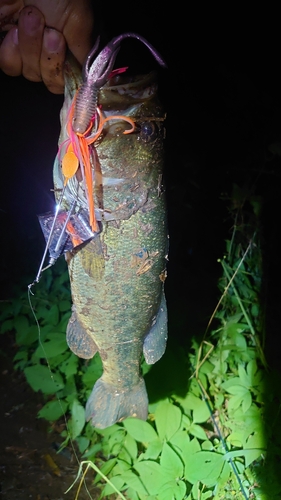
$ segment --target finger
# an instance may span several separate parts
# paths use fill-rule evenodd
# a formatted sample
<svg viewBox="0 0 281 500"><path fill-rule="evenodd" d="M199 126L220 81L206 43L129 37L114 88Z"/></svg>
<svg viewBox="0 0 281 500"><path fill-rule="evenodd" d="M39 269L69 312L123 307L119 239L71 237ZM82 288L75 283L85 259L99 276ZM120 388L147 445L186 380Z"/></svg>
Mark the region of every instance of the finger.
<svg viewBox="0 0 281 500"><path fill-rule="evenodd" d="M69 12L68 17L63 29L63 33L67 42L68 47L80 64L83 64L88 52L91 50L93 43L94 17L92 7L92 3L87 0L81 0L78 2L74 0L72 3L72 8Z"/></svg>
<svg viewBox="0 0 281 500"><path fill-rule="evenodd" d="M18 15L20 11L23 7L23 0L0 0L0 30L7 31L13 26L17 23L18 17Z"/></svg>
<svg viewBox="0 0 281 500"><path fill-rule="evenodd" d="M19 47L22 60L22 73L25 78L32 81L41 81L40 63L43 35L45 22L43 14L39 10L32 6L27 6L20 13L18 26L19 34Z"/></svg>
<svg viewBox="0 0 281 500"><path fill-rule="evenodd" d="M91 0L31 0L24 0L25 3L31 3L44 13L45 25L58 31L62 32L66 40L67 45L73 54L81 64L84 62L86 56L92 47L93 41L92 37L94 22L93 17L93 8Z"/></svg>
<svg viewBox="0 0 281 500"><path fill-rule="evenodd" d="M18 27L13 27L7 33L1 45L0 50L0 67L7 75L12 76L19 76L22 72L22 61L19 48L18 41Z"/></svg>
<svg viewBox="0 0 281 500"><path fill-rule="evenodd" d="M64 93L64 85L63 68L66 50L66 43L63 35L59 32L53 29L45 28L43 38L40 66L42 78L46 86L52 93L59 94Z"/></svg>

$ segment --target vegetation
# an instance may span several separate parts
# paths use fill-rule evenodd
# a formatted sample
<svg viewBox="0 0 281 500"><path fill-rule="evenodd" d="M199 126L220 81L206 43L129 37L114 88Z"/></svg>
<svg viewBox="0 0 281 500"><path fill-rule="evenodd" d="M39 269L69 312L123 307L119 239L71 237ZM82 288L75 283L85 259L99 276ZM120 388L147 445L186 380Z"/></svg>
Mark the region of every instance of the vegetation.
<svg viewBox="0 0 281 500"><path fill-rule="evenodd" d="M222 277L219 283L221 297L205 333L200 340L193 338L191 351L180 355L182 367L191 373L187 388L182 394L170 393L159 397L149 408L148 422L130 418L105 430L94 429L85 421L84 406L94 383L103 371L98 354L90 361L81 360L71 353L65 341L65 333L71 307L67 271L62 260L52 269L45 272L32 300L35 318L31 310L26 292L20 294L6 306L1 315L1 332L14 330L18 350L14 360L15 369L23 370L30 387L44 394L46 402L37 415L51 422L67 415L69 420L63 432L64 446L70 441L75 441L83 459L77 477L77 499L83 477L90 466L97 472L94 482L101 488L101 498L115 493L118 498L134 500L202 500L237 499L276 500L281 497L281 484L279 480L279 465L276 457L280 456L281 434L278 422L280 409L280 382L268 367L264 356L265 326L263 287L263 266L259 227L260 219L260 200L245 189L234 186L230 210L233 221L232 238L226 242L226 252L221 261ZM169 354L162 359L167 370L172 369ZM147 376L150 368L143 362L143 371Z"/></svg>

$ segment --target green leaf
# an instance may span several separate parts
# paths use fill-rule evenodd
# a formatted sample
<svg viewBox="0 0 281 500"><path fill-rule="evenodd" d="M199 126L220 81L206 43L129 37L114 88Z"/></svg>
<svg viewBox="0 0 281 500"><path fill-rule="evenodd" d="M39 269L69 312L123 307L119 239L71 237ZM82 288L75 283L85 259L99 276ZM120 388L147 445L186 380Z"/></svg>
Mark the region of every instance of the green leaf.
<svg viewBox="0 0 281 500"><path fill-rule="evenodd" d="M159 489L158 498L162 500L182 500L185 496L186 490L186 486L184 482L180 480L181 481L179 481L172 480L167 482Z"/></svg>
<svg viewBox="0 0 281 500"><path fill-rule="evenodd" d="M96 354L91 360L89 364L87 365L86 370L82 377L82 382L87 388L92 389L94 384L101 376L103 371L102 362L99 353L96 353Z"/></svg>
<svg viewBox="0 0 281 500"><path fill-rule="evenodd" d="M199 481L209 486L215 485L220 475L224 462L223 455L214 452L204 451L200 451L190 456L185 456L185 476L188 481L193 484Z"/></svg>
<svg viewBox="0 0 281 500"><path fill-rule="evenodd" d="M229 412L236 410L242 403L242 408L245 413L250 407L252 403L252 398L251 394L249 390L242 386L233 386L228 389L228 393L229 392L235 396L231 397L228 404L228 408Z"/></svg>
<svg viewBox="0 0 281 500"><path fill-rule="evenodd" d="M118 451L118 454L116 454L118 457L118 461L119 465L122 464L126 464L128 469L132 465L133 461L130 455L124 446L122 447L120 447L120 451ZM124 466L122 470L120 468L119 474L121 474L124 470ZM114 451L113 453L115 454Z"/></svg>
<svg viewBox="0 0 281 500"><path fill-rule="evenodd" d="M157 434L153 428L149 423L139 419L135 418L128 418L123 421L123 424L128 433L138 442L148 443L157 439L158 438Z"/></svg>
<svg viewBox="0 0 281 500"><path fill-rule="evenodd" d="M71 415L72 415L71 420L71 435L72 439L74 439L81 434L81 432L85 424L85 410L83 406L81 405L77 399L74 399L73 404L72 402Z"/></svg>
<svg viewBox="0 0 281 500"><path fill-rule="evenodd" d="M29 346L38 340L38 330L37 325L33 325L25 329L26 328L24 328L20 330L16 333L16 337L15 337L17 345L22 346Z"/></svg>
<svg viewBox="0 0 281 500"><path fill-rule="evenodd" d="M230 411L228 406L228 412L230 417L226 425L232 430L234 435L233 438L235 442L235 439L242 441L243 447L250 434L254 432L263 433L263 418L260 410L253 402L249 409L244 413L241 406L234 411ZM231 434L228 439L230 438Z"/></svg>
<svg viewBox="0 0 281 500"><path fill-rule="evenodd" d="M52 338L40 343L34 354L35 359L36 358L45 358L49 359L58 355L68 350L68 347L66 341L65 336L60 333L56 334L53 334Z"/></svg>
<svg viewBox="0 0 281 500"><path fill-rule="evenodd" d="M159 436L161 440L170 440L171 438L177 431L180 427L181 423L182 414L179 408L168 401L161 401L157 407L155 413L155 419L157 431Z"/></svg>
<svg viewBox="0 0 281 500"><path fill-rule="evenodd" d="M180 451L190 442L190 438L189 435L186 430L180 430L175 434L173 435L169 442L172 446Z"/></svg>
<svg viewBox="0 0 281 500"><path fill-rule="evenodd" d="M224 402L224 394L220 393L215 395L215 408L220 409L222 405Z"/></svg>
<svg viewBox="0 0 281 500"><path fill-rule="evenodd" d="M245 386L247 388L251 387L251 382L249 377L245 369L242 365L239 365L238 367L238 371L239 377L241 381L241 385Z"/></svg>
<svg viewBox="0 0 281 500"><path fill-rule="evenodd" d="M24 336L25 332L29 329L29 322L26 316L22 315L20 315L15 318L14 319L14 327L16 331L19 334L23 334Z"/></svg>
<svg viewBox="0 0 281 500"><path fill-rule="evenodd" d="M84 453L87 448L89 447L90 441L87 437L83 436L77 436L75 440L78 445L79 451L80 453Z"/></svg>
<svg viewBox="0 0 281 500"><path fill-rule="evenodd" d="M183 465L182 461L176 452L166 443L164 443L162 453L160 459L160 464L163 468L163 470L167 473L167 477L173 479L177 479L183 476Z"/></svg>
<svg viewBox="0 0 281 500"><path fill-rule="evenodd" d="M124 450L124 447L119 454L117 462L113 469L112 468L111 476L122 475L120 474L126 473L131 470L131 466L129 462L122 459L121 456ZM128 455L127 453L126 451L126 455Z"/></svg>
<svg viewBox="0 0 281 500"><path fill-rule="evenodd" d="M225 485L227 482L229 478L231 473L233 473L232 467L229 462L225 462L223 466L223 468L218 481L218 485Z"/></svg>
<svg viewBox="0 0 281 500"><path fill-rule="evenodd" d="M137 458L138 450L137 444L135 440L131 435L127 433L124 440L124 446L131 458L131 459L135 459Z"/></svg>
<svg viewBox="0 0 281 500"><path fill-rule="evenodd" d="M59 302L59 309L61 312L70 311L71 309L71 301L69 300L63 300Z"/></svg>
<svg viewBox="0 0 281 500"><path fill-rule="evenodd" d="M139 476L138 476L132 471L127 471L121 476L124 481L128 487L129 487L136 491L137 493L147 495L148 492L144 485Z"/></svg>
<svg viewBox="0 0 281 500"><path fill-rule="evenodd" d="M24 369L25 376L29 384L32 388L36 392L40 390L45 394L53 394L60 390L64 388L64 383L62 378L60 374L56 372L51 373L47 366L39 365L33 365L35 366L28 367Z"/></svg>
<svg viewBox="0 0 281 500"><path fill-rule="evenodd" d="M240 352L246 351L247 349L247 343L245 338L243 334L238 332L236 332L234 336L233 334L232 340L237 347L238 347Z"/></svg>
<svg viewBox="0 0 281 500"><path fill-rule="evenodd" d="M178 400L183 408L186 410L193 410L197 408L201 401L199 397L195 396L192 392L188 392L185 398L178 398Z"/></svg>
<svg viewBox="0 0 281 500"><path fill-rule="evenodd" d="M110 482L114 485L117 490L120 491L120 490L124 484L124 481L121 476L114 476L110 478ZM101 497L103 498L103 497L116 493L116 490L108 483L107 482L104 488L103 488Z"/></svg>
<svg viewBox="0 0 281 500"><path fill-rule="evenodd" d="M134 464L134 468L138 473L143 484L144 484L150 495L157 495L159 490L167 481L167 477L161 466L157 463L148 459L147 461L142 461Z"/></svg>
<svg viewBox="0 0 281 500"><path fill-rule="evenodd" d="M43 418L49 421L53 421L58 420L61 416L65 414L68 405L65 401L61 400L52 400L45 404L42 409L38 412L38 416L39 418Z"/></svg>
<svg viewBox="0 0 281 500"><path fill-rule="evenodd" d="M204 440L206 439L206 434L202 427L200 425L194 424L192 423L188 430L189 433L198 438Z"/></svg>
<svg viewBox="0 0 281 500"><path fill-rule="evenodd" d="M260 384L262 377L262 371L258 369L257 363L255 359L253 360L251 360L247 365L247 373L252 387Z"/></svg>
<svg viewBox="0 0 281 500"><path fill-rule="evenodd" d="M59 320L59 309L57 304L53 304L49 310L46 317L45 318L48 322L50 324L54 326L55 326L58 324Z"/></svg>
<svg viewBox="0 0 281 500"><path fill-rule="evenodd" d="M233 386L241 386L241 379L238 377L233 377L231 378L230 378L221 384L220 387L229 392L229 390L228 389Z"/></svg>
<svg viewBox="0 0 281 500"><path fill-rule="evenodd" d="M124 440L126 435L124 429L121 427L117 426L117 429L109 436L107 444L108 444L109 452L111 454L118 455L122 449L123 447Z"/></svg>
<svg viewBox="0 0 281 500"><path fill-rule="evenodd" d="M83 458L87 459L88 458L92 461L93 461L97 453L101 452L102 451L102 447L101 443L95 443L94 445L90 446L89 447L83 454ZM80 439L80 437L76 438L79 439ZM90 444L90 439L89 442Z"/></svg>
<svg viewBox="0 0 281 500"><path fill-rule="evenodd" d="M242 430L234 432L232 432L227 438L227 442L231 444L232 446L237 447L243 447L243 445L244 431Z"/></svg>
<svg viewBox="0 0 281 500"><path fill-rule="evenodd" d="M200 445L197 439L198 438L193 438L192 440L187 443L185 443L182 449L183 460L184 459L185 461L185 457L188 457L200 451L201 449Z"/></svg>
<svg viewBox="0 0 281 500"><path fill-rule="evenodd" d="M104 474L102 475L108 476L111 471L116 464L117 463L117 459L115 458L113 458L108 460L100 467L100 471ZM101 475L99 474L97 474L94 480L94 484L97 484L101 479Z"/></svg>
<svg viewBox="0 0 281 500"><path fill-rule="evenodd" d="M193 422L196 423L202 423L207 421L210 417L210 411L205 401L201 400L200 400L198 405L197 406L193 411Z"/></svg>
<svg viewBox="0 0 281 500"><path fill-rule="evenodd" d="M258 459L261 455L265 453L266 449L266 444L265 435L264 437L262 433L254 433L253 435L249 436L249 437L245 445L245 452L247 449L247 453L245 455L245 466L247 467L254 461Z"/></svg>
<svg viewBox="0 0 281 500"><path fill-rule="evenodd" d="M77 372L78 367L79 359L74 353L71 353L69 357L60 365L60 371L65 374L66 379L67 379L71 376L76 374Z"/></svg>
<svg viewBox="0 0 281 500"><path fill-rule="evenodd" d="M10 331L13 330L14 326L14 320L12 319L8 319L3 322L2 323L0 329L0 333L5 333Z"/></svg>
<svg viewBox="0 0 281 500"><path fill-rule="evenodd" d="M126 490L126 494L128 498L128 499L133 500L142 500L144 498L147 500L147 495L143 496L140 497L135 489L134 489L130 487ZM260 500L259 498L258 500Z"/></svg>
<svg viewBox="0 0 281 500"><path fill-rule="evenodd" d="M149 459L154 460L156 460L160 454L162 450L163 443L162 442L158 437L156 440L150 442L145 452L142 456L142 459L149 460Z"/></svg>
<svg viewBox="0 0 281 500"><path fill-rule="evenodd" d="M18 360L20 360L27 361L28 359L28 352L25 350L21 350L19 351L15 354L15 355L13 359L14 362Z"/></svg>
<svg viewBox="0 0 281 500"><path fill-rule="evenodd" d="M245 414L250 407L252 403L252 396L250 392L251 391L247 391L247 394L246 392L242 402L242 409Z"/></svg>
<svg viewBox="0 0 281 500"><path fill-rule="evenodd" d="M77 390L74 376L72 376L67 379L66 380L65 385L63 389L60 394L61 394L62 397L66 397L69 402L72 403L77 394Z"/></svg>
<svg viewBox="0 0 281 500"><path fill-rule="evenodd" d="M202 443L202 450L208 451L212 451L214 448L214 446L212 442L208 440L207 440Z"/></svg>
<svg viewBox="0 0 281 500"><path fill-rule="evenodd" d="M237 316L232 316L226 325L225 324L224 330L229 337L233 339L236 335L237 333L240 334L244 332L249 330L248 324L244 323L236 323L235 321L235 317Z"/></svg>

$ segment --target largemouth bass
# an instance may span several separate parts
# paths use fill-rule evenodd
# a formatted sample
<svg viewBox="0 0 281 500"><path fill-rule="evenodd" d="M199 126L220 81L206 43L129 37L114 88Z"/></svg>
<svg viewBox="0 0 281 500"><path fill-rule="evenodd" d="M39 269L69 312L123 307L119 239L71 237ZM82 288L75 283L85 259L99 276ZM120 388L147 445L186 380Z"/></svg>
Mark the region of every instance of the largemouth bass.
<svg viewBox="0 0 281 500"><path fill-rule="evenodd" d="M90 146L91 165L94 173L93 194L98 229L88 241L75 247L67 256L73 304L71 317L67 329L67 341L71 350L81 358L90 359L99 351L103 366L103 375L95 384L86 406L86 418L94 427L105 428L129 416L147 419L148 399L144 381L140 372L142 352L148 365L154 363L164 354L167 337L167 313L164 291L165 270L167 254L167 230L162 178L163 163L164 113L157 97L156 75L153 73L128 79L123 75L114 76L114 71L113 76L101 86L97 93L97 103L104 116L114 115L114 120L108 120L94 146ZM82 181L81 167L66 185L63 206L67 210L76 199L76 210L88 213L87 189ZM64 104L61 114L61 146L67 141L66 131L70 105L81 82L81 77L69 63L65 72L66 87ZM60 193L65 185L61 168L61 163L59 155L54 166L55 191ZM124 134L131 126L121 117L128 117L135 123L135 129L132 133Z"/></svg>

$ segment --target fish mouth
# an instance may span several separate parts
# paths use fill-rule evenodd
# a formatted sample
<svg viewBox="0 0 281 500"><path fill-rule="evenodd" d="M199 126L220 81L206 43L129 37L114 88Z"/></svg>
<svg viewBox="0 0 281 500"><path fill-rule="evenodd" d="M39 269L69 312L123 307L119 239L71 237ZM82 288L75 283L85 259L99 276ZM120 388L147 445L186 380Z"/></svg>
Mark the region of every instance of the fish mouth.
<svg viewBox="0 0 281 500"><path fill-rule="evenodd" d="M153 71L145 75L129 75L123 74L117 75L112 78L100 89L99 98L99 102L105 110L111 109L116 106L120 109L124 109L130 105L140 103L151 99L157 95L157 73Z"/></svg>

